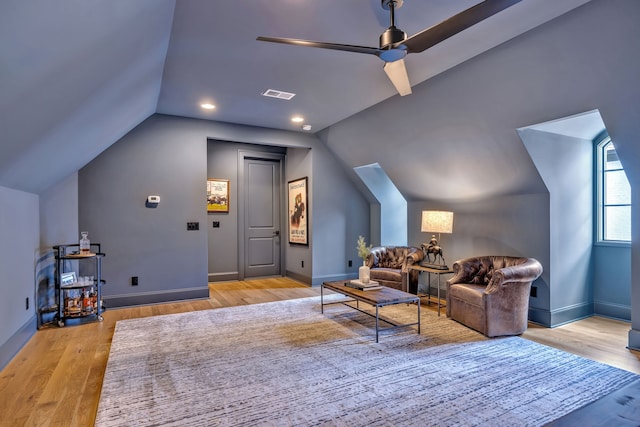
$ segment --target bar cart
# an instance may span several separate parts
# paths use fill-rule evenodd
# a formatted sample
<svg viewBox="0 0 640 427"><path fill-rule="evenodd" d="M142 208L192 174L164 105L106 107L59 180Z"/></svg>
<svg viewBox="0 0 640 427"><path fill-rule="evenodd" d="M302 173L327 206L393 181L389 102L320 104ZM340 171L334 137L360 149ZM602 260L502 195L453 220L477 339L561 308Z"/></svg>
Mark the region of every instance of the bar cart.
<svg viewBox="0 0 640 427"><path fill-rule="evenodd" d="M102 287L105 283L101 276L102 272L102 258L106 255L102 252L100 243L91 243L88 252L80 252L80 244L73 244L53 246L55 259L55 287L58 304L57 322L59 327L64 327L69 320L76 320L80 323L84 321L102 321Z"/></svg>

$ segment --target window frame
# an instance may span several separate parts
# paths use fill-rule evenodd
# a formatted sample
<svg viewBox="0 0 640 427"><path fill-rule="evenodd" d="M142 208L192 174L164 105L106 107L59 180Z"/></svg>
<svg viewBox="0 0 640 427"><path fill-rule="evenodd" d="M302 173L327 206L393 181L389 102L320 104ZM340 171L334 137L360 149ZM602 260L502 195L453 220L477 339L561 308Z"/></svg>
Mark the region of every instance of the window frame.
<svg viewBox="0 0 640 427"><path fill-rule="evenodd" d="M605 211L606 207L611 206L628 206L632 210L631 195L629 195L630 199L629 204L606 204L606 199L605 176L607 173L621 171L626 175L623 165L618 169L611 169L607 170L605 167L605 154L606 148L610 143L615 149L615 145L606 131L595 140L595 163L596 181L595 190L596 196L595 211L595 238L595 244L599 245L614 246L631 246L631 235L628 240L621 240L605 239L606 232Z"/></svg>

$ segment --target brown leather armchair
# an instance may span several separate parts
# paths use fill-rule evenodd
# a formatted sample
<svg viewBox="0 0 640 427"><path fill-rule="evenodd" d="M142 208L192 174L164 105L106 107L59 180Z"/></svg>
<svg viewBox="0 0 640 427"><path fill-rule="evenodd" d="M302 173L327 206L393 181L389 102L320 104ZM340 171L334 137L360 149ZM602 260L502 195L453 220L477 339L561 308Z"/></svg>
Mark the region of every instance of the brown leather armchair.
<svg viewBox="0 0 640 427"><path fill-rule="evenodd" d="M413 271L409 274L408 265L419 264L424 258L424 254L422 250L416 247L396 246L387 246L385 247L373 247L368 255L365 264L370 267L370 279L380 283L381 285L401 290L406 292L417 293L417 288L419 276L419 271Z"/></svg>
<svg viewBox="0 0 640 427"><path fill-rule="evenodd" d="M467 258L457 261L453 264L454 276L447 281L446 306L447 316L490 337L521 334L527 329L530 288L533 281L541 275L543 270L542 266L537 260L532 258L501 256L483 256Z"/></svg>

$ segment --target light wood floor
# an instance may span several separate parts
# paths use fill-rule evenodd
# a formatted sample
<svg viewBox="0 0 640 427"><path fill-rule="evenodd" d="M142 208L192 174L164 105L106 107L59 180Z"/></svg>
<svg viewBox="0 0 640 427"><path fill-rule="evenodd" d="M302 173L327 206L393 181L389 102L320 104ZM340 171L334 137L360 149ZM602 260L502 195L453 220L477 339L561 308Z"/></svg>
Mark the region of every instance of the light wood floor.
<svg viewBox="0 0 640 427"><path fill-rule="evenodd" d="M104 313L104 321L80 326L52 327L39 330L16 356L0 373L0 426L93 426L102 382L115 325L118 320L215 308L251 304L319 295L319 288L311 288L288 278L276 278L239 282L210 284L210 299L177 303L109 310ZM640 374L640 352L626 350L627 334L630 327L629 323L598 317L594 317L552 329L532 325L522 337ZM435 310L435 306L424 305L425 309Z"/></svg>

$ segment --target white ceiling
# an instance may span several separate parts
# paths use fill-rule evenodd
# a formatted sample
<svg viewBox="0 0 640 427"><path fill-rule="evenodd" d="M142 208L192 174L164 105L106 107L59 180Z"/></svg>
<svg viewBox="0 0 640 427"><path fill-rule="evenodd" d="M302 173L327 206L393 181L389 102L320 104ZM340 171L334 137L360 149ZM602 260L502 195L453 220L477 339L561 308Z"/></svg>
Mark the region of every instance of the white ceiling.
<svg viewBox="0 0 640 427"><path fill-rule="evenodd" d="M303 131L289 120L293 114L301 114L316 132L397 94L382 69L383 63L375 56L255 41L257 36L287 37L377 47L379 35L388 27L388 12L381 9L380 0L262 0L240 1L204 0L96 0L89 2L69 0L2 0L0 10L0 185L37 193L80 168L154 112L287 130ZM408 56L405 63L413 86L590 0L524 0L508 9L426 51ZM410 36L475 4L478 0L406 0L396 14L396 25ZM291 102L260 96L267 88L297 93ZM205 100L218 105L214 111L203 111L198 105Z"/></svg>

